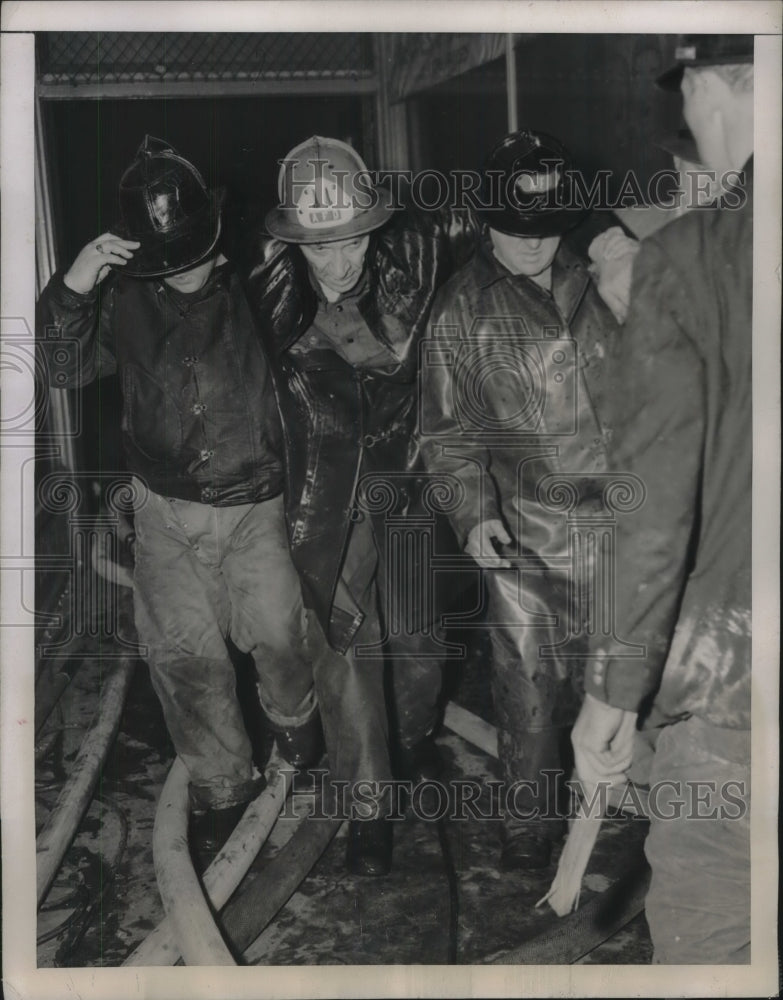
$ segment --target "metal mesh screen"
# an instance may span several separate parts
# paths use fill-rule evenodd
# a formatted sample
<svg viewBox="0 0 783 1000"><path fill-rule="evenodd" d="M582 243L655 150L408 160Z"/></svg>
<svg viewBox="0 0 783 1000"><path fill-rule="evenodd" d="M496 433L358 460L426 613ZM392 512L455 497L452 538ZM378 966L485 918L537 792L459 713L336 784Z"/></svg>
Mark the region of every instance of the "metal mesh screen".
<svg viewBox="0 0 783 1000"><path fill-rule="evenodd" d="M145 81L330 79L368 77L373 71L371 35L358 33L241 33L50 32L37 35L39 82L64 84Z"/></svg>

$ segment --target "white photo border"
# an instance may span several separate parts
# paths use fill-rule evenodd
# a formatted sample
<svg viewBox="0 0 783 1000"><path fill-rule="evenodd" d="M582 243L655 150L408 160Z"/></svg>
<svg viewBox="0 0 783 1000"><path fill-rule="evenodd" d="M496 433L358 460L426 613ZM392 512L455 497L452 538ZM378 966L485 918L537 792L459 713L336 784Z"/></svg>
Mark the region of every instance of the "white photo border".
<svg viewBox="0 0 783 1000"><path fill-rule="evenodd" d="M412 966L113 969L36 969L35 854L33 739L33 630L30 626L32 573L19 568L34 554L33 519L19 503L19 475L35 452L32 439L0 440L0 555L1 773L3 885L3 973L6 996L36 1000L58 997L106 998L230 998L344 997L763 996L777 994L777 834L779 662L780 362L781 130L781 4L770 2L551 2L432 0L249 0L242 2L5 3L2 8L0 115L0 176L2 180L2 278L0 308L3 339L33 331L35 287L34 120L34 30L287 31L442 31L444 25L463 31L693 33L752 32L757 35L754 288L754 450L753 817L752 965L733 967L599 966ZM2 371L2 427L24 410L32 396L32 373L13 368Z"/></svg>

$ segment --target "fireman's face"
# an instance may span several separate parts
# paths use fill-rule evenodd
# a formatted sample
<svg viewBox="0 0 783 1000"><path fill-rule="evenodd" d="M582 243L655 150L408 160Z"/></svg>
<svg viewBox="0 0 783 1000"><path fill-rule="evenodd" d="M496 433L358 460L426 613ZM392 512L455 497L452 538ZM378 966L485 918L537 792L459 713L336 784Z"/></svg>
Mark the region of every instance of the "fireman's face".
<svg viewBox="0 0 783 1000"><path fill-rule="evenodd" d="M533 236L513 236L490 228L490 233L495 255L512 273L534 277L546 271L551 265L561 240L560 236L541 237Z"/></svg>
<svg viewBox="0 0 783 1000"><path fill-rule="evenodd" d="M354 288L361 276L369 243L369 234L321 244L300 245L302 252L309 263L317 280L328 289L337 294L344 294Z"/></svg>
<svg viewBox="0 0 783 1000"><path fill-rule="evenodd" d="M218 254L214 254L207 260L189 269L164 278L164 283L175 290L182 293L193 293L202 289L215 269Z"/></svg>

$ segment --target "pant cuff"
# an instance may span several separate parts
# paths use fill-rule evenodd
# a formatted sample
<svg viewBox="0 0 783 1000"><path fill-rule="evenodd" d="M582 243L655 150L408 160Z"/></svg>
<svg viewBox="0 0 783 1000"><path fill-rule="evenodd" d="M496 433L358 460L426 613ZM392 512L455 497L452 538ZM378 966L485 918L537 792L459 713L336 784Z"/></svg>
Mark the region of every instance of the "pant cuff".
<svg viewBox="0 0 783 1000"><path fill-rule="evenodd" d="M300 726L310 721L318 710L318 705L313 685L309 690L299 704L296 711L293 715L285 715L269 707L259 692L259 698L262 708L268 719L274 725L282 728Z"/></svg>
<svg viewBox="0 0 783 1000"><path fill-rule="evenodd" d="M249 803L262 791L266 780L258 774L254 777L237 785L226 786L207 783L189 783L189 798L191 810L197 812L209 809L225 809L243 803Z"/></svg>

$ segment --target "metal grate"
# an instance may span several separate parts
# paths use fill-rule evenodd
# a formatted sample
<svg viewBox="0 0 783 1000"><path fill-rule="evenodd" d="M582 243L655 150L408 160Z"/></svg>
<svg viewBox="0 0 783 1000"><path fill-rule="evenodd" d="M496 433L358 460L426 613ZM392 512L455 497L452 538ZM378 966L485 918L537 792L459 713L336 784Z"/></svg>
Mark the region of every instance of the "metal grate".
<svg viewBox="0 0 783 1000"><path fill-rule="evenodd" d="M371 76L373 71L373 55L371 35L359 33L253 33L50 32L37 34L38 72L39 82L45 84L71 84L129 82L212 80L228 81L251 80L346 79Z"/></svg>

